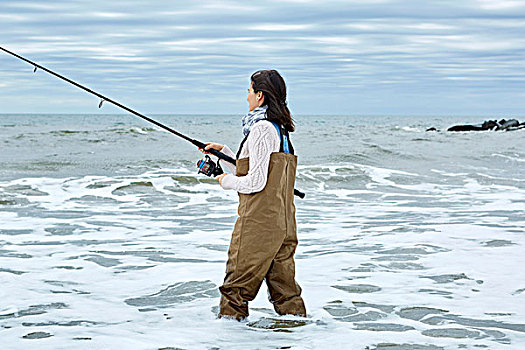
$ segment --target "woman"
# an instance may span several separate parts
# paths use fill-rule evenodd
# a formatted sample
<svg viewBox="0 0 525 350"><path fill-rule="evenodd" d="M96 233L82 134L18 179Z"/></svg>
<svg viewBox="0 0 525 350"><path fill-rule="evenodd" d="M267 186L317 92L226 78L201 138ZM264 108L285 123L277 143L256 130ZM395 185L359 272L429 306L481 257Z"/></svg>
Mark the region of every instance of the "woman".
<svg viewBox="0 0 525 350"><path fill-rule="evenodd" d="M243 320L248 316L248 302L254 299L263 281L266 280L270 299L276 312L282 315L287 314L307 316L299 285L295 281L295 266L293 258L297 244L294 200L293 196L297 161L287 134L294 131L294 124L286 103L286 85L279 73L274 70L264 70L253 73L248 94L249 113L243 117L243 132L245 136L238 151L236 166L226 164L235 175L225 174L216 177L222 187L228 190L236 190L239 194L238 218L232 234L224 283L220 288L221 296L219 317L225 317ZM212 148L234 157L233 153L228 147L215 143L208 143L203 153Z"/></svg>

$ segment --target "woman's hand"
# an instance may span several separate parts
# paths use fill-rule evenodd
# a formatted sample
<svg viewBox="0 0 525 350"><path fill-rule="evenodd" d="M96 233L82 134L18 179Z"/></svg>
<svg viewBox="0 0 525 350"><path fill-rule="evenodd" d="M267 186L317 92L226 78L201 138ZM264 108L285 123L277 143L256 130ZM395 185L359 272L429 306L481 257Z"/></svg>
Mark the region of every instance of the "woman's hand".
<svg viewBox="0 0 525 350"><path fill-rule="evenodd" d="M200 151L205 154L212 154L208 152L207 151L207 150L212 149L214 149L220 152L224 147L225 146L217 143L209 142L204 143L207 145L204 149L199 148Z"/></svg>
<svg viewBox="0 0 525 350"><path fill-rule="evenodd" d="M199 148L200 151L205 154L212 154L208 152L207 151L207 150L212 149L214 149L220 152L224 147L225 146L217 143L209 142L205 142L205 143L207 146L203 149ZM217 180L222 186L222 180L226 174L227 173L224 173L214 178Z"/></svg>
<svg viewBox="0 0 525 350"><path fill-rule="evenodd" d="M228 174L224 173L220 175L219 175L216 177L215 178L218 182L219 180L219 182L222 187L222 179Z"/></svg>

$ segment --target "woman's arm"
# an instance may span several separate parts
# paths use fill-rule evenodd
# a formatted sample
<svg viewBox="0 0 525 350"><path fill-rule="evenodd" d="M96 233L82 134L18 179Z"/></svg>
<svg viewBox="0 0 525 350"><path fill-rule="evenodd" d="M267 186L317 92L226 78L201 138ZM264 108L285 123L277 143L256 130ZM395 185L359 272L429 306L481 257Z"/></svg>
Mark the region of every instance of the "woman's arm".
<svg viewBox="0 0 525 350"><path fill-rule="evenodd" d="M219 162L221 166L226 166L234 175L236 172L236 168L235 164L233 164L227 161L219 159L218 162ZM226 144L222 149L221 152L228 156L229 156L234 159L236 158L236 156Z"/></svg>
<svg viewBox="0 0 525 350"><path fill-rule="evenodd" d="M249 159L249 171L247 175L238 177L231 174L225 175L221 181L221 186L225 189L229 189L246 194L258 192L264 189L267 181L270 157L272 152L279 152L280 141L276 130L272 123L267 121L260 121L253 126L245 143Z"/></svg>

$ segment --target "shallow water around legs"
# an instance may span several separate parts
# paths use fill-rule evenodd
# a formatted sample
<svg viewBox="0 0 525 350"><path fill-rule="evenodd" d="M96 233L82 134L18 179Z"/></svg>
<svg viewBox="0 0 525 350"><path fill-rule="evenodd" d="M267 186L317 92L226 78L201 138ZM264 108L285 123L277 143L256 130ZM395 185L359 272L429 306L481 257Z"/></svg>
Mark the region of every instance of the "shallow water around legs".
<svg viewBox="0 0 525 350"><path fill-rule="evenodd" d="M0 198L0 337L5 348L72 349L322 349L335 346L344 349L521 349L525 347L525 201L525 131L502 133L425 133L426 127L446 128L459 118L376 117L367 119L337 116L297 117L298 131L291 137L300 156L296 187L307 193L305 200L296 199L299 245L296 255L296 274L309 312L306 318L276 315L268 301L264 285L250 307L250 318L244 323L217 319L218 289L222 282L229 240L236 217L237 194L220 190L215 180L195 174L194 164L201 155L168 134L128 120L126 116L11 116L1 116ZM158 116L163 121L199 136L204 141L221 139L233 149L239 140L237 116L213 116L215 123L198 122L188 116Z"/></svg>

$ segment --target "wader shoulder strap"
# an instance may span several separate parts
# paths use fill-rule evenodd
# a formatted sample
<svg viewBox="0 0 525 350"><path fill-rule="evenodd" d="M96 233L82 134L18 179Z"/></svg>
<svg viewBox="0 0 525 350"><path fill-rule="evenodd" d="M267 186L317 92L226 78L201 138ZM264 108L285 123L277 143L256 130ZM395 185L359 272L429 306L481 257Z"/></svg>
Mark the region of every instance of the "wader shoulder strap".
<svg viewBox="0 0 525 350"><path fill-rule="evenodd" d="M244 138L241 143L238 149L238 151L236 155L236 159L239 159L240 154L244 144L246 141L248 137L249 133L244 137Z"/></svg>
<svg viewBox="0 0 525 350"><path fill-rule="evenodd" d="M280 152L289 153L294 154L294 149L290 141L288 131L286 130L280 125L275 122L272 121L272 123L276 129L278 133L280 140Z"/></svg>

